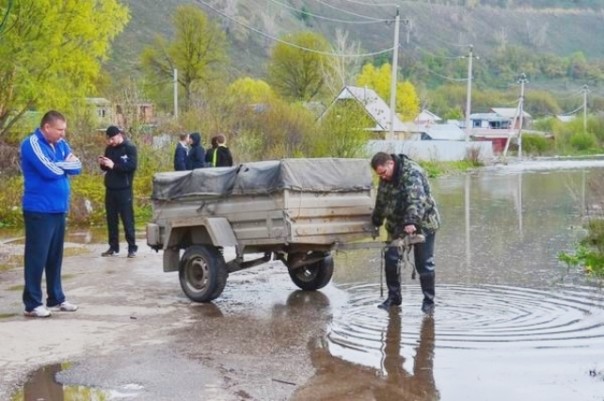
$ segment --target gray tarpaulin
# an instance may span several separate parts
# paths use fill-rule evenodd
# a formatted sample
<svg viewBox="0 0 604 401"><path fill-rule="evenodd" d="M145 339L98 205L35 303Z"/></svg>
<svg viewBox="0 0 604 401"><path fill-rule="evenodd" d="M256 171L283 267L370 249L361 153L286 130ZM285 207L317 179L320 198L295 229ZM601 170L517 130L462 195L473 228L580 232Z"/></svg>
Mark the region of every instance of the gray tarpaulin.
<svg viewBox="0 0 604 401"><path fill-rule="evenodd" d="M153 184L153 200L169 200L184 197L203 195L208 196L226 196L232 194L262 194L288 189L312 192L344 191L369 190L372 185L372 177L369 161L365 159L318 158L314 159L288 159L245 163L235 167L204 168L183 172L164 172L155 174Z"/></svg>

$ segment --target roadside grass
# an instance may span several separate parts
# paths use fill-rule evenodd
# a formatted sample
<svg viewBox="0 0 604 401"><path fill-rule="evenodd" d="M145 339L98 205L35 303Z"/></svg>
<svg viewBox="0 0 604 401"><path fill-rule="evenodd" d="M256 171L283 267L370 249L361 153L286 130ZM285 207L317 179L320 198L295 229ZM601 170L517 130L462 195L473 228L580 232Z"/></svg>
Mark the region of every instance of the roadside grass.
<svg viewBox="0 0 604 401"><path fill-rule="evenodd" d="M573 252L559 252L558 259L563 262L570 268L580 268L587 274L595 277L604 278L604 210L602 207L604 196L604 178L603 174L598 174L590 177L588 184L589 192L585 201L586 208L585 212L586 216L585 222L582 226L586 229L587 234L576 246Z"/></svg>

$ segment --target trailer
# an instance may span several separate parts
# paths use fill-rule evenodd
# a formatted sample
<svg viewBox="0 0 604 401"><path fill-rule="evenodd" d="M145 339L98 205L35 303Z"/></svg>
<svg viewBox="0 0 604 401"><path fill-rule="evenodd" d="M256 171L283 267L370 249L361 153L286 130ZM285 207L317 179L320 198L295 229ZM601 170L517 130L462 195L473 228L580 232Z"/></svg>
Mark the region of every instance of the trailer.
<svg viewBox="0 0 604 401"><path fill-rule="evenodd" d="M317 290L328 284L332 277L334 266L332 251L341 245L368 238L372 233L371 216L374 204L371 169L366 159L319 158L315 159L290 159L245 163L235 167L204 168L183 172L162 172L154 175L152 200L153 216L146 229L147 243L154 250L163 252L163 268L165 272L178 271L181 286L187 297L196 302L208 302L220 297L230 273L273 260L280 260L287 268L292 281L303 290ZM235 258L226 262L223 250L228 247L235 247Z"/></svg>

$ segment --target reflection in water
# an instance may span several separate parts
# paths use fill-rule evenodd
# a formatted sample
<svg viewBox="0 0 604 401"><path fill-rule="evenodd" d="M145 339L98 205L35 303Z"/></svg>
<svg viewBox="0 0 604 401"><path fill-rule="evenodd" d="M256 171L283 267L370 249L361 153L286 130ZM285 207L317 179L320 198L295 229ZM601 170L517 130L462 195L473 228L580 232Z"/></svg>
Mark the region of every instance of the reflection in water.
<svg viewBox="0 0 604 401"><path fill-rule="evenodd" d="M439 399L433 375L434 343L434 320L432 316L425 317L422 321L419 340L414 360L412 375L403 368L405 361L401 353L401 317L398 311L394 311L389 314L388 326L385 339L385 345L383 349L383 366L385 371L387 387L379 388L376 392L376 400L403 400L407 399L418 400L434 400Z"/></svg>
<svg viewBox="0 0 604 401"><path fill-rule="evenodd" d="M438 400L439 396L433 374L434 344L434 320L431 316L423 318L417 344L409 345L415 352L411 362L403 356L401 335L402 331L400 311L380 312L380 321L387 321L387 327L380 332L379 340L376 344L380 362L379 367L371 367L334 356L331 352L333 343L329 344L321 342L311 343L311 357L317 373L308 382L295 393L293 400L363 400L396 401L413 400L417 401ZM406 370L407 361L414 366ZM362 353L368 351L359 349L358 352Z"/></svg>
<svg viewBox="0 0 604 401"><path fill-rule="evenodd" d="M61 364L54 364L40 369L33 373L27 383L24 385L22 397L15 397L13 401L36 401L40 400L57 401L63 401L64 399L63 386L55 381L55 375L62 370Z"/></svg>
<svg viewBox="0 0 604 401"><path fill-rule="evenodd" d="M28 381L24 384L23 389L12 397L10 401L74 401L78 400L85 401L105 401L109 399L108 394L100 390L82 386L64 386L56 381L56 375L65 367L61 364L53 364L39 369L30 375Z"/></svg>

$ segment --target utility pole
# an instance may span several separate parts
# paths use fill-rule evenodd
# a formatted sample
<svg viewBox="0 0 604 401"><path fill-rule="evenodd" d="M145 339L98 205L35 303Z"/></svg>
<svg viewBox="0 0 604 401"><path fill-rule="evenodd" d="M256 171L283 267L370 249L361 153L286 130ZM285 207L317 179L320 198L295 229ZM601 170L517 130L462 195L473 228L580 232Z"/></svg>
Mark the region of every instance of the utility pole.
<svg viewBox="0 0 604 401"><path fill-rule="evenodd" d="M518 110L519 108L518 131L518 158L522 160L522 140L521 135L523 124L523 116L524 112L523 110L524 102L524 98L525 84L529 82L526 77L526 74L522 73L518 82L520 83L521 89Z"/></svg>
<svg viewBox="0 0 604 401"><path fill-rule="evenodd" d="M411 22L411 21L409 18L405 18L403 21L404 25L405 25L406 37L406 44L408 45L410 42Z"/></svg>
<svg viewBox="0 0 604 401"><path fill-rule="evenodd" d="M177 119L178 117L178 70L174 68L173 73L173 77L174 75L173 82L173 87L174 95L173 93L174 99L173 98L174 103L174 118Z"/></svg>
<svg viewBox="0 0 604 401"><path fill-rule="evenodd" d="M390 107L390 129L389 131L390 139L394 139L394 121L396 102L397 73L398 71L398 57L399 39L400 19L399 8L397 7L396 15L395 20L394 37L393 56L392 67L391 84Z"/></svg>
<svg viewBox="0 0 604 401"><path fill-rule="evenodd" d="M523 121L523 114L524 92L525 85L528 81L525 74L523 72L517 82L520 83L521 87L520 95L517 108L514 116L512 120L512 124L510 128L505 146L502 155L504 160L507 155L508 148L512 138L513 131L518 123L517 140L518 138L518 158L521 159L522 157L522 150L521 133Z"/></svg>
<svg viewBox="0 0 604 401"><path fill-rule="evenodd" d="M473 45L470 45L468 57L468 67L467 90L466 108L465 123L465 141L468 142L470 138L471 130L470 124L471 102L472 75L472 62L474 57L473 54Z"/></svg>
<svg viewBox="0 0 604 401"><path fill-rule="evenodd" d="M588 133L587 132L587 95L589 91L588 86L589 85L584 85L583 88L583 118L584 134Z"/></svg>

